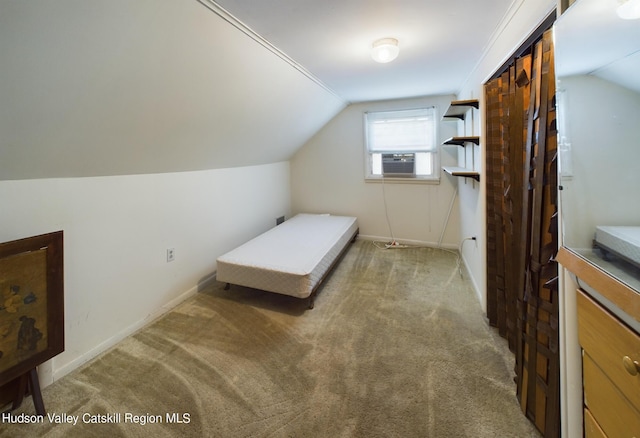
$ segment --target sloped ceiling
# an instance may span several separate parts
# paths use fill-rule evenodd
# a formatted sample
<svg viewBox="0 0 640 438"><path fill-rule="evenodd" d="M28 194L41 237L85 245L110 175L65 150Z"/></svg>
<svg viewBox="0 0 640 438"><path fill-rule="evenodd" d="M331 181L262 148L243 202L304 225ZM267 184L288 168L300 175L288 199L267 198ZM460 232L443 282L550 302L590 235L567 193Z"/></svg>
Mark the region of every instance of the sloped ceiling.
<svg viewBox="0 0 640 438"><path fill-rule="evenodd" d="M617 0L579 0L556 23L556 41L555 48L556 72L558 77L577 75L594 75L640 93L640 20L624 20L617 16L616 9L619 4Z"/></svg>
<svg viewBox="0 0 640 438"><path fill-rule="evenodd" d="M297 149L350 102L455 93L471 71L506 11L524 0L401 0L394 2L375 0L346 0L341 2L220 0L230 13L211 0L31 0L0 3L0 180L174 172L257 165L288 160ZM401 55L395 63L375 64L368 53L372 40L389 35L400 39Z"/></svg>
<svg viewBox="0 0 640 438"><path fill-rule="evenodd" d="M345 106L344 100L319 85L196 1L148 0L116 0L87 2L80 0L32 0L2 2L0 9L0 166L0 180L155 173L247 166L287 160L302 144Z"/></svg>

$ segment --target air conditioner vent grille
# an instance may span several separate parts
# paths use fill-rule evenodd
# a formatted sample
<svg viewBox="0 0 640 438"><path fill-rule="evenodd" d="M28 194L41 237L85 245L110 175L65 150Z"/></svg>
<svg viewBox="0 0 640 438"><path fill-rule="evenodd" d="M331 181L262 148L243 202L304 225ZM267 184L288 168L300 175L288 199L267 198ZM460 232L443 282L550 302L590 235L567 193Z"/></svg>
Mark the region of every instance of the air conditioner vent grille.
<svg viewBox="0 0 640 438"><path fill-rule="evenodd" d="M415 153L382 153L382 168L384 176L403 177L410 177L415 175Z"/></svg>

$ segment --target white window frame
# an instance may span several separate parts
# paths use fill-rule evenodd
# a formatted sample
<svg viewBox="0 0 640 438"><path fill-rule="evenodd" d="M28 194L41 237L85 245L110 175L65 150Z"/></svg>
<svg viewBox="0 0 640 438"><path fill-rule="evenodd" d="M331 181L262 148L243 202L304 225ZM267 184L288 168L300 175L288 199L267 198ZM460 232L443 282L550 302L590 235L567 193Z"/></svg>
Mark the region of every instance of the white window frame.
<svg viewBox="0 0 640 438"><path fill-rule="evenodd" d="M411 183L438 183L440 179L440 159L439 146L437 141L439 124L437 111L437 107L424 107L420 108L367 112L363 114L365 139L364 143L365 181L370 182L385 181ZM425 139L425 144L419 145L388 145L388 151L386 145L376 146L372 138L374 134L373 123L384 123L419 117L426 117L426 123L431 123L431 132ZM379 173L374 173L375 170L381 169L381 156L383 152L400 153L416 153L416 175L404 177L386 177ZM431 174L419 174L420 162L425 158L431 158Z"/></svg>

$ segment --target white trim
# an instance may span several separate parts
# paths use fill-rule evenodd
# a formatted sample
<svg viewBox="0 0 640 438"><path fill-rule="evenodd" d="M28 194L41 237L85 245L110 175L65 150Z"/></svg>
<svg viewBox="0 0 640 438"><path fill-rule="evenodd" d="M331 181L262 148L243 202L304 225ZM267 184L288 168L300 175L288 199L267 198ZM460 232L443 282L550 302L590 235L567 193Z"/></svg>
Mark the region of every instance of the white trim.
<svg viewBox="0 0 640 438"><path fill-rule="evenodd" d="M351 103L345 99L325 84L318 78L301 65L260 35L213 0L196 0L208 9L255 41L290 65L315 83L333 95L347 105Z"/></svg>
<svg viewBox="0 0 640 438"><path fill-rule="evenodd" d="M58 369L55 369L52 374L52 379L46 379L45 384L52 383L93 359L129 336L135 333L144 327L150 324L186 300L194 295L215 280L215 272L188 290L166 303L143 319L125 328L75 359Z"/></svg>
<svg viewBox="0 0 640 438"><path fill-rule="evenodd" d="M515 15L525 2L525 0L514 0L494 31L488 43L485 47L480 57L472 69L467 77L462 83L464 85L468 84L473 75L479 68L492 50L497 41L501 39L503 33L509 26ZM546 19L557 7L557 2L553 2L545 13L543 18L524 35L517 44L514 45L514 49L521 46ZM497 65L496 68L504 64L513 54L508 52ZM486 83L496 72L492 70L487 77L482 82L482 84ZM460 90L456 93L459 94Z"/></svg>
<svg viewBox="0 0 640 438"><path fill-rule="evenodd" d="M579 287L575 281L573 275L560 264L558 270L561 295L558 300L559 308L559 346L560 368L560 404L562 432L561 436L583 436L583 397L581 348L579 343L577 317L577 291Z"/></svg>
<svg viewBox="0 0 640 438"><path fill-rule="evenodd" d="M463 254L460 254L460 257L465 268L467 273L467 278L470 282L475 292L477 298L482 308L484 314L486 314L486 303L484 302L483 291L476 282L476 278L471 274L471 270L467 261Z"/></svg>
<svg viewBox="0 0 640 438"><path fill-rule="evenodd" d="M400 184L429 184L436 185L440 184L440 177L430 176L422 176L400 177L386 177L379 175L365 176L365 182L368 183Z"/></svg>

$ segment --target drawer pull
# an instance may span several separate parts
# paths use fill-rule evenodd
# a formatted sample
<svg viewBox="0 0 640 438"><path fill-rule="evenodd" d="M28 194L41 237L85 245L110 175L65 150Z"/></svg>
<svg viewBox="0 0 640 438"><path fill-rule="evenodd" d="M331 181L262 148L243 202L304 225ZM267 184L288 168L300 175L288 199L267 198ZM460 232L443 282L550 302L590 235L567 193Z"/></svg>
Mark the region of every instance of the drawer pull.
<svg viewBox="0 0 640 438"><path fill-rule="evenodd" d="M624 366L626 370L630 375L635 376L639 374L640 370L640 363L637 361L632 360L629 356L624 356L622 360Z"/></svg>

